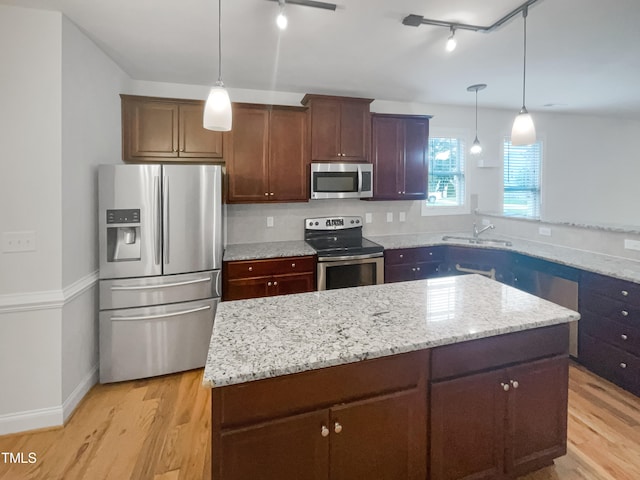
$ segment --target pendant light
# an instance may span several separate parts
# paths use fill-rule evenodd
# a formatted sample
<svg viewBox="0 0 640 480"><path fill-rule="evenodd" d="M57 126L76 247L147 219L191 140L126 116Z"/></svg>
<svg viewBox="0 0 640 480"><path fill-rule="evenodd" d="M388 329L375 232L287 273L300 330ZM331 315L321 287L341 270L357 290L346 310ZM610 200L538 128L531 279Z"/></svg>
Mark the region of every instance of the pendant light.
<svg viewBox="0 0 640 480"><path fill-rule="evenodd" d="M482 147L478 139L478 91L486 88L488 86L485 84L475 84L467 87L467 91L475 91L475 138L469 153L476 155L480 154L482 151Z"/></svg>
<svg viewBox="0 0 640 480"><path fill-rule="evenodd" d="M286 17L285 10L285 0L278 0L279 6L279 13L276 19L276 23L278 27L280 30L284 30L287 28L288 22L287 15Z"/></svg>
<svg viewBox="0 0 640 480"><path fill-rule="evenodd" d="M446 47L445 47L447 52L451 52L456 49L457 43L457 42L455 38L455 27L451 25L450 30L450 34L446 43Z"/></svg>
<svg viewBox="0 0 640 480"><path fill-rule="evenodd" d="M230 131L232 124L232 115L230 97L222 81L221 62L222 55L221 40L221 0L218 0L219 13L218 20L218 44L219 48L218 57L218 80L211 89L205 104L203 119L203 128L216 131Z"/></svg>
<svg viewBox="0 0 640 480"><path fill-rule="evenodd" d="M513 124L511 138L511 144L515 146L529 145L536 142L536 136L535 127L532 119L526 108L525 103L526 71L526 20L528 12L528 8L525 7L522 11L524 22L524 40L523 85L523 104L519 113L516 117Z"/></svg>

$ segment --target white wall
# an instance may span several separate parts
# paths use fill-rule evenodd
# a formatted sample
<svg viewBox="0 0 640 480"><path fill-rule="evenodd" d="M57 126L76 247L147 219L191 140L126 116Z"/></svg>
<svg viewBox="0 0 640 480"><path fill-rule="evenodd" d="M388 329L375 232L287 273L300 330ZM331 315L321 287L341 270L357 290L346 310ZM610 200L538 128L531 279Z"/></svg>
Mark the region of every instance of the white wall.
<svg viewBox="0 0 640 480"><path fill-rule="evenodd" d="M78 283L80 294L64 304L62 318L62 398L66 406L75 389L80 388L71 400L72 406L97 381L98 349L97 289L96 284L98 265L97 210L97 165L104 163L121 163L121 111L119 94L123 91L128 80L127 75L70 21L64 16L62 22L62 275L63 288Z"/></svg>

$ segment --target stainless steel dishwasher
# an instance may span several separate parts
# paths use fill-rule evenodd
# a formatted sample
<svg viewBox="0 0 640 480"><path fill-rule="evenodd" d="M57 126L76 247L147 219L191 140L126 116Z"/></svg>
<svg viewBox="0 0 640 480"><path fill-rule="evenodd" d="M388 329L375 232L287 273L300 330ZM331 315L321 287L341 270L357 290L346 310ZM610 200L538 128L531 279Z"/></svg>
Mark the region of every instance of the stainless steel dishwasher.
<svg viewBox="0 0 640 480"><path fill-rule="evenodd" d="M547 300L575 311L578 311L578 287L579 271L572 268L543 260L522 256L516 260L516 268L514 268L514 286ZM576 358L578 357L578 322L570 322L570 355Z"/></svg>

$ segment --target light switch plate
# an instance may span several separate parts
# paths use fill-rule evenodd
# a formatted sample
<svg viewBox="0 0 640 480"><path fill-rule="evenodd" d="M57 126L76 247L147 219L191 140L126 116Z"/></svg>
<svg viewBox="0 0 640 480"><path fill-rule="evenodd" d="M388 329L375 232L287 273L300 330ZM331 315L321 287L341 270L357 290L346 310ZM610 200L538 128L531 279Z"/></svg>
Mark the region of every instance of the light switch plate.
<svg viewBox="0 0 640 480"><path fill-rule="evenodd" d="M551 230L551 228L547 227L539 227L538 231L539 235L544 236L550 236L552 235Z"/></svg>
<svg viewBox="0 0 640 480"><path fill-rule="evenodd" d="M399 222L405 222L406 220L406 212L400 212L399 215Z"/></svg>
<svg viewBox="0 0 640 480"><path fill-rule="evenodd" d="M640 241L636 240L626 239L624 241L624 247L625 249L636 250L640 250Z"/></svg>
<svg viewBox="0 0 640 480"><path fill-rule="evenodd" d="M4 253L27 252L36 250L36 233L33 231L24 231L22 232L3 232L3 239L2 250Z"/></svg>
<svg viewBox="0 0 640 480"><path fill-rule="evenodd" d="M266 216L266 221L268 229L269 228L274 227L274 217L270 216L268 216L267 218Z"/></svg>
<svg viewBox="0 0 640 480"><path fill-rule="evenodd" d="M372 214L370 213L365 213L365 222L368 223L372 223Z"/></svg>
<svg viewBox="0 0 640 480"><path fill-rule="evenodd" d="M391 212L387 212L386 217L386 221L389 223L393 222L393 213Z"/></svg>

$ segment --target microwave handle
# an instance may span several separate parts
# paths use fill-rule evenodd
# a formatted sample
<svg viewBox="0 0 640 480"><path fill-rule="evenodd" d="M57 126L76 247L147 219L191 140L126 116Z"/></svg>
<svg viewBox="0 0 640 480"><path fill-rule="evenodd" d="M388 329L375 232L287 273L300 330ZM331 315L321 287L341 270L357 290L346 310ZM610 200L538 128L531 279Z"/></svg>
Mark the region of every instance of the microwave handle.
<svg viewBox="0 0 640 480"><path fill-rule="evenodd" d="M363 175L362 169L360 165L357 166L358 172L358 193L362 193Z"/></svg>

